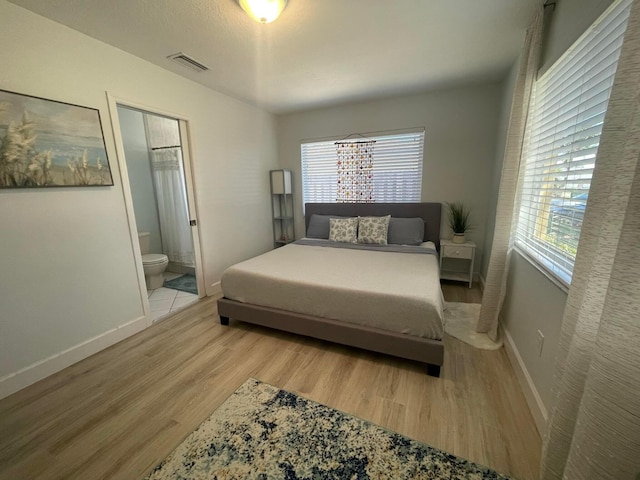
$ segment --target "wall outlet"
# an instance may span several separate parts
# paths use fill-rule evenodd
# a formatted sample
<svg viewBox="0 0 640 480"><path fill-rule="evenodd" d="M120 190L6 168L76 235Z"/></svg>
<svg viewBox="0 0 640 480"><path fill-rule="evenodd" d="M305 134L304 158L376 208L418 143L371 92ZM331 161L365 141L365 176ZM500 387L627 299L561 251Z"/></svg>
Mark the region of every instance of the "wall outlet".
<svg viewBox="0 0 640 480"><path fill-rule="evenodd" d="M537 334L538 352L540 358L542 355L543 348L544 342L544 337L543 333L539 330L538 329Z"/></svg>

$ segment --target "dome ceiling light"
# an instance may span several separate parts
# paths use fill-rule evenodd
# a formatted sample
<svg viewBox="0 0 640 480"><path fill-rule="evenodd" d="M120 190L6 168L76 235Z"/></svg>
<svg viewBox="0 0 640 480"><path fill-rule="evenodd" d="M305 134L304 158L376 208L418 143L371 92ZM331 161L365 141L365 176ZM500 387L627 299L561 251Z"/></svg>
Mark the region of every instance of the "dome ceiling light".
<svg viewBox="0 0 640 480"><path fill-rule="evenodd" d="M277 19L285 8L289 0L238 0L238 2L241 7L251 18L260 23L270 23Z"/></svg>

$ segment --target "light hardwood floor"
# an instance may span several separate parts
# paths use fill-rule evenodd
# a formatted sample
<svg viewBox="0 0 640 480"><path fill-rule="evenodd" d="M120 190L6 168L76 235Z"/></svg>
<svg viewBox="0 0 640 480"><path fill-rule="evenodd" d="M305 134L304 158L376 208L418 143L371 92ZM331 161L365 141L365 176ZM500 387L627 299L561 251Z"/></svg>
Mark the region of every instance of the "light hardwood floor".
<svg viewBox="0 0 640 480"><path fill-rule="evenodd" d="M353 349L232 321L229 327L219 326L214 298L208 298L162 322L9 397L0 401L0 479L141 479L249 377L283 388L521 479L537 479L541 443L523 395L504 351L480 351L447 336L442 378L429 377L421 364ZM480 302L480 291L446 283L442 288L448 301Z"/></svg>

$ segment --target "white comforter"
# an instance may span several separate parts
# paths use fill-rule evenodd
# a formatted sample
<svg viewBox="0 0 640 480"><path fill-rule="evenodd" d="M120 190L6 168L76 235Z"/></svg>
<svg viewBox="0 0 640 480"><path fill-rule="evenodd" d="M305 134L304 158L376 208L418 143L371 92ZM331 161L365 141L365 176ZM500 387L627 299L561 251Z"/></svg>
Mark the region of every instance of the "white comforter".
<svg viewBox="0 0 640 480"><path fill-rule="evenodd" d="M221 286L225 297L237 301L326 318L439 340L443 335L443 299L439 279L437 255L344 249L318 246L291 244L229 267L222 276Z"/></svg>

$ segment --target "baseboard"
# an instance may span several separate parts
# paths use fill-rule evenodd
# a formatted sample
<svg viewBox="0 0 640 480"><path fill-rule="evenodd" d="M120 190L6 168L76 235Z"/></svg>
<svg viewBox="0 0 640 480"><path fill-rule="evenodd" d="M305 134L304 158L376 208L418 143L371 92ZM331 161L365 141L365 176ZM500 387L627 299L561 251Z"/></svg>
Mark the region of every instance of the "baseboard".
<svg viewBox="0 0 640 480"><path fill-rule="evenodd" d="M0 399L4 398L75 363L88 357L148 327L150 323L145 316L142 316L83 342L72 347L10 374L0 379Z"/></svg>
<svg viewBox="0 0 640 480"><path fill-rule="evenodd" d="M218 296L222 297L222 293L221 282L219 281L215 283L211 285L210 284L209 292L207 292L208 297L209 296Z"/></svg>
<svg viewBox="0 0 640 480"><path fill-rule="evenodd" d="M195 267L179 264L180 263L169 262L168 266L166 271L178 274L189 274L195 276Z"/></svg>
<svg viewBox="0 0 640 480"><path fill-rule="evenodd" d="M504 336L504 342L505 350L520 384L533 417L540 436L544 437L547 427L548 413L521 357L513 339L507 330L503 327L501 329Z"/></svg>

